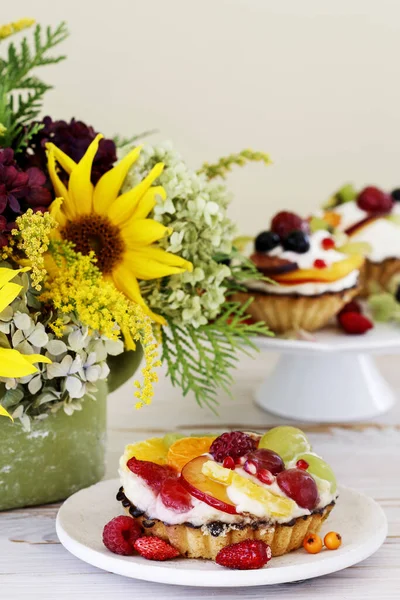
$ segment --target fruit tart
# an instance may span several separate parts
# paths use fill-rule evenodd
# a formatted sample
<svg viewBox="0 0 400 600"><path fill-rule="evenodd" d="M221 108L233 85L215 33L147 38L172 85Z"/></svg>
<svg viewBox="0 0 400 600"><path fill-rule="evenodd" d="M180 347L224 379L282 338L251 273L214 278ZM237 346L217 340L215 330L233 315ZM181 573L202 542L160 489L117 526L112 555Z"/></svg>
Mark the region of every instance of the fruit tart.
<svg viewBox="0 0 400 600"><path fill-rule="evenodd" d="M184 437L170 434L162 438L155 438L127 446L121 459L119 472L121 485L117 497L127 513L142 529L142 537L153 536L156 543L166 542L184 557L214 559L222 549L243 541L260 541L269 546L273 557L300 548L306 535L317 533L335 504L337 493L335 477L329 465L313 452L306 436L302 431L293 427L277 427L262 435L237 431L224 433L218 437Z"/></svg>
<svg viewBox="0 0 400 600"><path fill-rule="evenodd" d="M322 216L333 224L338 231L346 233L352 242L366 244L366 261L362 273L361 283L362 283L361 295L365 297L378 288L385 290L389 289L391 281L395 275L400 273L400 189L396 189L390 194L371 186L365 188L359 193L350 185L346 185L332 197L326 210Z"/></svg>
<svg viewBox="0 0 400 600"><path fill-rule="evenodd" d="M252 297L254 298L246 311L257 321L265 321L273 331L280 333L302 329L308 331L314 331L320 329L358 293L360 271L365 259L359 254L347 255L337 249L335 239L331 233L325 229L311 232L309 222L290 212L280 212L272 220L270 230L261 232L255 239L255 251L250 258L260 272L272 281L252 280L245 282L246 292L235 293L235 299L245 303Z"/></svg>

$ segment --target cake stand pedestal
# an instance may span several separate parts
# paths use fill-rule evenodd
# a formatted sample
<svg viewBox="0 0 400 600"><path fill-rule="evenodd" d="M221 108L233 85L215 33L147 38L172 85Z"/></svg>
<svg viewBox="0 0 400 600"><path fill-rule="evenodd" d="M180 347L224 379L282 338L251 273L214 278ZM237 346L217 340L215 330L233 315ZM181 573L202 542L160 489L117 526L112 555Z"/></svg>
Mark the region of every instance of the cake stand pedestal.
<svg viewBox="0 0 400 600"><path fill-rule="evenodd" d="M257 345L263 350L280 352L281 356L275 369L256 392L256 403L263 409L287 419L316 422L337 422L360 421L372 418L389 410L396 401L395 395L376 367L372 355L377 354L392 354L400 352L400 330L397 325L379 324L364 336L349 336L339 331L336 327L328 328L314 334L315 341L293 340L277 338L257 337Z"/></svg>

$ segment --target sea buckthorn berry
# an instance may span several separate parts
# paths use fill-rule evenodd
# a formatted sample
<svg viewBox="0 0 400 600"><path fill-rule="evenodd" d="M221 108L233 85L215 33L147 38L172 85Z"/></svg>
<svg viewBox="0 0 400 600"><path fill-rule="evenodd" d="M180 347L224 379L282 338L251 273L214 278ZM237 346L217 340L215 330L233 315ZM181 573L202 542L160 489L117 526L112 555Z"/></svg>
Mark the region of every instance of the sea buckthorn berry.
<svg viewBox="0 0 400 600"><path fill-rule="evenodd" d="M334 239L327 237L322 240L321 244L324 250L327 250L335 248L335 243Z"/></svg>
<svg viewBox="0 0 400 600"><path fill-rule="evenodd" d="M307 470L309 466L308 462L302 459L301 459L297 461L296 466L298 468L303 470Z"/></svg>
<svg viewBox="0 0 400 600"><path fill-rule="evenodd" d="M223 467L229 469L234 470L235 468L235 462L233 458L229 456L227 456L223 461Z"/></svg>
<svg viewBox="0 0 400 600"><path fill-rule="evenodd" d="M316 534L312 533L307 535L306 535L303 541L303 546L306 551L311 554L315 554L319 553L322 549L323 544L322 543L322 539Z"/></svg>
<svg viewBox="0 0 400 600"><path fill-rule="evenodd" d="M322 269L327 267L327 263L322 259L316 259L314 262L314 267L318 269Z"/></svg>
<svg viewBox="0 0 400 600"><path fill-rule="evenodd" d="M332 532L327 533L324 538L324 544L328 550L335 550L339 548L341 546L342 542L342 538L340 534L336 532L330 531Z"/></svg>

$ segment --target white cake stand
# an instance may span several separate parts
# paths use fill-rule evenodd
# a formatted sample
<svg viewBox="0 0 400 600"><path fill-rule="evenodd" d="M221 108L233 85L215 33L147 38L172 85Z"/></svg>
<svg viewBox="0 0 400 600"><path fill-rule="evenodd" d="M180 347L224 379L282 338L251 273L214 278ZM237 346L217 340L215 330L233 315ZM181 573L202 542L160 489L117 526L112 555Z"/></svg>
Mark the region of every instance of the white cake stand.
<svg viewBox="0 0 400 600"><path fill-rule="evenodd" d="M314 334L315 341L292 340L258 336L256 343L262 350L280 352L281 356L275 369L256 392L256 403L262 408L279 416L302 421L323 422L336 422L359 421L372 418L389 410L395 402L394 393L379 372L372 357L373 354L392 354L400 352L400 329L398 325L384 324L376 324L373 330L364 335L356 336L346 335L336 327L328 327Z"/></svg>

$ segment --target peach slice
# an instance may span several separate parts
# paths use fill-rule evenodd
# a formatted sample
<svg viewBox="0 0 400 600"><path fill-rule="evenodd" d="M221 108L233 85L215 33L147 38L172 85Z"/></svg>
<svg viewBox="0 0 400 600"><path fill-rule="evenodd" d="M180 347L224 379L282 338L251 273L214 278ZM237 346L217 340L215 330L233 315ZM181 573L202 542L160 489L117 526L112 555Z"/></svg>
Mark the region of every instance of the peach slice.
<svg viewBox="0 0 400 600"><path fill-rule="evenodd" d="M236 508L229 498L226 491L226 486L206 476L201 472L204 464L210 460L207 456L199 456L188 463L183 467L181 475L180 482L191 495L218 510L231 514L237 514Z"/></svg>
<svg viewBox="0 0 400 600"><path fill-rule="evenodd" d="M364 258L360 255L352 255L345 259L331 264L331 265L323 269L300 269L294 272L273 277L276 282L285 284L307 282L324 282L335 281L343 278L353 271L353 270L360 269L364 262Z"/></svg>

